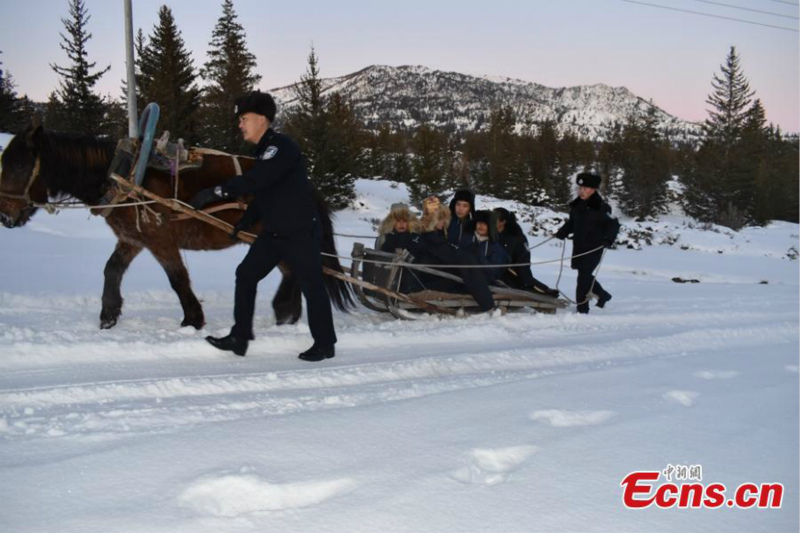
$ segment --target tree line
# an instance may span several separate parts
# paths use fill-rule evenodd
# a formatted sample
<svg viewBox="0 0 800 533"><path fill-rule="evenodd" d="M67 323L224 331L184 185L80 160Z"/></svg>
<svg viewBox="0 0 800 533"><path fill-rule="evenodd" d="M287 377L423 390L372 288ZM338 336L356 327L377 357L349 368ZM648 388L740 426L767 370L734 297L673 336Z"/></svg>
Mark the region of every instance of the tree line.
<svg viewBox="0 0 800 533"><path fill-rule="evenodd" d="M591 141L557 132L556 124L544 121L518 132L513 108L500 105L493 107L485 130L462 134L422 124L410 130L386 123L367 130L343 95L324 91L317 54L312 46L305 73L295 87L296 105L278 115L277 126L296 140L306 156L312 181L335 209L349 207L355 196L354 182L358 177L386 179L406 183L413 202L459 188L468 188L477 193L562 210L571 199L570 177L579 171L597 171L605 177L602 192L616 201L624 213L641 221L656 218L676 202L694 219L736 228L776 219L798 222L798 137L786 135L766 120L764 107L742 71L739 55L733 46L712 82L708 116L699 142L672 142L658 129L655 105L645 117L632 116L616 126L607 140ZM140 28L136 37L136 96L139 110L150 101L161 106L160 130L169 130L173 138L234 153L247 153L233 115L234 98L255 88L261 78L256 72L256 57L247 48L245 32L237 17L232 0L222 0L222 12L212 32L206 62L198 69L185 45L170 7L161 6L158 21L147 36ZM43 109L47 129L103 135L116 139L127 135L126 102L95 94L94 85L109 70L89 61L87 49L89 15L83 0L68 0L69 17L63 19L62 47L69 63L51 66L61 81ZM3 70L0 60L0 131L19 131L38 108L26 96L18 97L12 76Z"/></svg>

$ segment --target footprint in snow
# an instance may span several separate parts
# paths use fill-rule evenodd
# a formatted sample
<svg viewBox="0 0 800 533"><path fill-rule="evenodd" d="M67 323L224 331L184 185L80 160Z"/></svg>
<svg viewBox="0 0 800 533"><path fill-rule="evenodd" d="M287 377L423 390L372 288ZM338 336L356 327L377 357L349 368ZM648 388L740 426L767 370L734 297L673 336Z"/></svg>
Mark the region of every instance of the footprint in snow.
<svg viewBox="0 0 800 533"><path fill-rule="evenodd" d="M699 393L693 391L679 390L674 390L663 394L664 398L669 401L686 407L690 407L694 405L695 401L699 396Z"/></svg>
<svg viewBox="0 0 800 533"><path fill-rule="evenodd" d="M510 447L491 449L474 449L469 452L467 465L452 472L450 476L457 481L467 484L478 484L490 486L506 481L509 474L517 469L532 455L539 449L535 446L529 445L522 445Z"/></svg>
<svg viewBox="0 0 800 533"><path fill-rule="evenodd" d="M354 480L346 478L334 480L291 483L282 484L270 482L253 474L230 474L203 478L194 482L181 493L178 498L180 504L202 514L223 517L235 517L243 514L267 511L276 511L306 507L318 504L330 499L351 492L357 488Z"/></svg>
<svg viewBox="0 0 800 533"><path fill-rule="evenodd" d="M604 423L614 416L615 412L606 410L590 411L543 410L539 410L529 414L532 420L545 422L554 427L566 427L596 425Z"/></svg>
<svg viewBox="0 0 800 533"><path fill-rule="evenodd" d="M694 373L693 372L693 376L700 379L713 380L722 379L720 380L733 379L741 374L737 371L698 371Z"/></svg>

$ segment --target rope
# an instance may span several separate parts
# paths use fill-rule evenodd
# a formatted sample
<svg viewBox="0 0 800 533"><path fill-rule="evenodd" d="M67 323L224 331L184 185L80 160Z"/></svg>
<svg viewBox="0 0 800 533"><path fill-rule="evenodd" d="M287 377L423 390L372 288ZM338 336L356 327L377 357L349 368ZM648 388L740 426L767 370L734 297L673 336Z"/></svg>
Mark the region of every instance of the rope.
<svg viewBox="0 0 800 533"><path fill-rule="evenodd" d="M574 301L558 288L562 274L564 262L565 242L562 241L562 250L561 265L559 271L559 273L555 287L563 297L566 300L570 303L575 305L579 305L590 302L589 296L592 292L606 252L606 248L604 247L600 260L596 269L593 275L593 280L586 297L583 301L579 303ZM580 256L572 256L576 258Z"/></svg>
<svg viewBox="0 0 800 533"><path fill-rule="evenodd" d="M367 236L365 235L358 235L337 233L333 233L333 236L350 238L369 239L371 240L376 239L376 235ZM534 249L545 244L556 237L552 236L537 244L527 247L529 251Z"/></svg>
<svg viewBox="0 0 800 533"><path fill-rule="evenodd" d="M489 265L462 265L456 264L452 265L440 264L425 264L400 262L401 265L412 268L416 267L425 268L475 268L480 269L505 267L506 268L546 264L564 261L563 254L561 259L524 263L520 263ZM386 265L391 263L391 261L387 261L371 260L363 258L359 258L360 262ZM605 248L604 246L600 246L589 251L569 257L571 259L590 254ZM334 258L352 260L352 257L344 256L322 252L321 255Z"/></svg>
<svg viewBox="0 0 800 533"><path fill-rule="evenodd" d="M534 249L538 247L543 245L553 239L556 238L555 235L553 235L540 243L529 247L527 248L529 251Z"/></svg>

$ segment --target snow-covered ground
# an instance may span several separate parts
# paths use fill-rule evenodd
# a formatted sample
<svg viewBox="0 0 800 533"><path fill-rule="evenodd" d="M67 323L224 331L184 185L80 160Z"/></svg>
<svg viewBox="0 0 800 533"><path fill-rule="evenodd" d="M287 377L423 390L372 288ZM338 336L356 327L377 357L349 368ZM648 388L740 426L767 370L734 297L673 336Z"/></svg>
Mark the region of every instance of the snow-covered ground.
<svg viewBox="0 0 800 533"><path fill-rule="evenodd" d="M339 341L336 358L314 365L295 358L310 342L307 324L275 327L270 304L278 278L273 274L261 284L254 341L245 359L214 350L202 337L226 332L231 324L233 273L246 248L185 255L196 292L203 301L208 324L203 332L180 327L181 310L163 272L147 253L132 264L123 284L125 305L120 323L109 332L98 329L103 266L115 243L104 223L79 210L51 216L40 212L24 229L0 230L0 528L4 532L232 532L721 531L798 531L798 261L787 258L798 245L798 225L779 223L738 233L700 231L678 216L651 225L654 245L608 252L599 277L615 297L605 308L580 317L571 309L551 316L525 312L503 316L406 322L363 309L350 314L334 313ZM659 471L670 465L702 465L702 484L724 483L730 493L743 482L784 484L782 509L625 509L620 482L632 471ZM359 181L357 208L338 213L338 232L368 236L391 203L406 198L405 188L384 182ZM555 240L533 250L534 262L560 258L560 243ZM524 226L552 227L558 214L531 211ZM557 262L534 267L534 274L551 285L559 276ZM576 277L567 267L559 286L572 295ZM339 251L347 255L356 239L339 237ZM700 280L695 284L674 284L673 277ZM479 198L480 208L501 203Z"/></svg>

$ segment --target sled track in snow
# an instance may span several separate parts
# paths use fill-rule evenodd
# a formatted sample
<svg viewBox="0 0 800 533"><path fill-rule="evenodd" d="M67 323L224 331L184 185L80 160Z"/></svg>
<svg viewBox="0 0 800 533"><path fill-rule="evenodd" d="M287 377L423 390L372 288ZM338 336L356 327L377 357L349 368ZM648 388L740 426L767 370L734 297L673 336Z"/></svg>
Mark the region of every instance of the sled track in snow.
<svg viewBox="0 0 800 533"><path fill-rule="evenodd" d="M457 342L443 352L444 340L426 350L416 343L410 343L405 352L416 354L414 358L346 366L320 366L294 370L188 377L172 377L109 381L9 390L0 393L0 438L15 440L35 438L87 438L98 440L143 434L166 433L197 425L391 402L515 381L544 378L550 375L598 370L612 366L635 364L642 359L699 356L704 353L757 346L797 343L798 324L786 321L765 323L747 326L733 323L728 327L687 329L609 340L597 335L588 343L548 346L525 346L519 341L498 343L493 351L480 353L470 352L469 343ZM401 343L394 343L393 349L402 348ZM355 356L358 349L347 351Z"/></svg>

